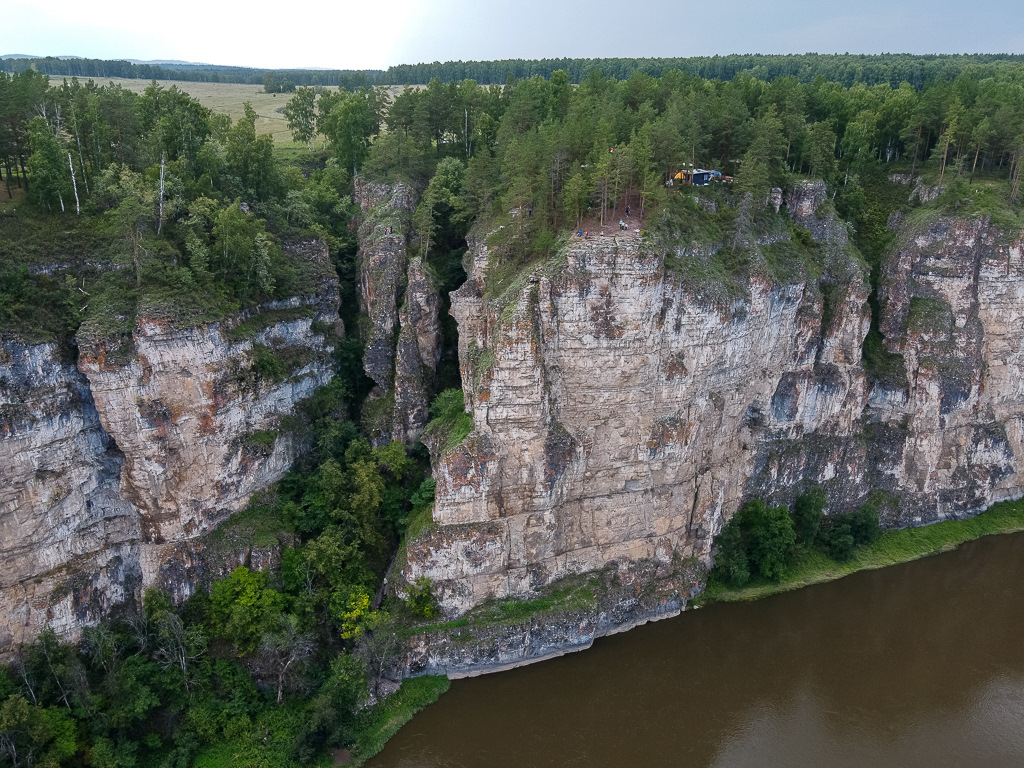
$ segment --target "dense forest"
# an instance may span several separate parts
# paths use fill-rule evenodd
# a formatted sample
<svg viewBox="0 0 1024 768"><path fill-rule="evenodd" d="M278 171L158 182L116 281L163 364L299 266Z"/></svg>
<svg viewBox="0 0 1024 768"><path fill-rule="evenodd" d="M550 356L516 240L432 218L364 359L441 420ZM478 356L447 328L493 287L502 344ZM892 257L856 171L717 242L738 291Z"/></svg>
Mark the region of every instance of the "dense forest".
<svg viewBox="0 0 1024 768"><path fill-rule="evenodd" d="M440 291L458 286L467 230L477 220L506 225L495 247L495 272L557 250L568 232L633 204L656 232L690 236L697 224L719 233L739 216L770 217L769 190L806 176L823 179L863 254L874 266L889 237L885 225L894 173L915 175L945 191L934 204L1019 221L1024 131L1024 66L1006 57L848 57L725 57L652 63L652 75L633 63L523 72L531 77L509 76L509 62L494 63L495 79L479 68L430 71L428 86L396 95L372 84L333 94L299 86L285 111L302 152L282 153L256 131L253 110L233 124L176 89L153 84L142 94L77 79L53 83L36 68L0 76L0 331L5 337L39 341L129 332L136 312L157 308L179 323L203 323L297 289L303 274L279 247L283 237L309 233L325 238L341 280L346 327L357 330L353 178L406 182L419 192L411 246L423 256ZM305 765L324 761L324 749L363 743L383 705L368 708L376 663L403 628L432 614L430 584L418 584L405 602L390 597L376 610L372 600L409 526L421 525L434 500L424 449L395 443L372 449L361 423L361 406L369 387L361 368L361 339L355 333L337 349L339 375L303 406L299 425L310 447L283 481L224 527L290 534L279 573L237 570L179 606L156 590L70 645L46 632L0 674L0 766L152 766ZM733 180L714 191L722 205L702 218L692 198L665 184L677 171L694 166L718 169ZM441 426L464 421L460 396L440 392L433 411ZM32 264L56 260L60 269L34 270ZM432 682L408 696L429 696ZM751 268L734 259L724 269Z"/></svg>

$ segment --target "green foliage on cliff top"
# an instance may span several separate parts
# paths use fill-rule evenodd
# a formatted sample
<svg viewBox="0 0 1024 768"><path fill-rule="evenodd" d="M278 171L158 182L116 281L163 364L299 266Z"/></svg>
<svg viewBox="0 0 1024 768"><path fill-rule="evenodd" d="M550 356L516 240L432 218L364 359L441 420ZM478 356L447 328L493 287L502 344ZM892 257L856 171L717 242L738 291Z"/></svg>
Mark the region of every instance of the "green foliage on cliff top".
<svg viewBox="0 0 1024 768"><path fill-rule="evenodd" d="M665 251L665 269L699 296L721 304L747 295L750 278L760 276L782 286L804 281L816 282L824 272L824 248L813 240L809 232L790 222L784 210L777 213L752 206L730 188L682 190L668 198L649 223L651 239L655 247Z"/></svg>

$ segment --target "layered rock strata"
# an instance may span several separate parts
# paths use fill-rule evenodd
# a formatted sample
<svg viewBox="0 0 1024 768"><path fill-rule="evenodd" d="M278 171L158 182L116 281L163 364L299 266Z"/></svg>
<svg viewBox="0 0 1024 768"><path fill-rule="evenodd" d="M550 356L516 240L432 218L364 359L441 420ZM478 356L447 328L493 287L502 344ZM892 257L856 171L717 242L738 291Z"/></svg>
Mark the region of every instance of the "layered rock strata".
<svg viewBox="0 0 1024 768"><path fill-rule="evenodd" d="M282 422L295 413L295 406L334 376L333 345L342 331L338 317L338 283L322 240L286 243L295 256L309 259L315 280L307 295L262 306L224 322L182 329L159 319L139 317L130 339L83 343L76 364L56 344L28 345L5 341L0 366L0 542L6 567L0 577L0 652L34 636L45 624L67 638L159 579L161 566L179 544L199 537L247 505L250 495L281 478L302 446ZM260 376L257 353L276 356L289 371L279 376ZM192 591L194 584L182 584L176 590L182 598Z"/></svg>
<svg viewBox="0 0 1024 768"><path fill-rule="evenodd" d="M493 598L528 597L562 577L616 566L626 575L640 563L659 563L667 574L679 562L711 563L713 538L742 502L757 495L785 503L814 483L826 488L832 513L850 511L870 498L880 505L885 525L898 526L971 515L997 500L1021 496L1023 394L1021 377L1024 252L1020 235L999 235L986 219L942 218L907 221L882 275L882 332L899 375L884 376L862 365L862 348L870 326L868 270L847 241L845 226L827 211L823 185L804 184L790 191L785 202L791 218L820 242L826 268L821 280L785 283L753 276L742 299L712 303L666 265L666 251L642 239L611 237L573 241L555 262L528 272L502 297L489 297L483 276L489 253L483 239L472 244L469 281L454 295L452 312L458 320L464 389L475 427L463 444L436 459L437 494L433 527L409 546L405 579L431 578L445 616L457 616Z"/></svg>

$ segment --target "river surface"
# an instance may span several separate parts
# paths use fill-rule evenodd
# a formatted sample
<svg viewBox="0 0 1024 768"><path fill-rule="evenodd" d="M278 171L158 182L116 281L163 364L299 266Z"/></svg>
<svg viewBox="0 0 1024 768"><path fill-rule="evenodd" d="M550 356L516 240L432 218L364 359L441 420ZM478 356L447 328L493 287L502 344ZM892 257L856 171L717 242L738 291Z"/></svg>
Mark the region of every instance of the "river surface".
<svg viewBox="0 0 1024 768"><path fill-rule="evenodd" d="M597 641L590 650L506 672L457 681L439 701L416 715L368 765L372 768L616 768L668 766L767 767L847 767L1024 766L1024 533L984 538L943 555L852 576L751 603L715 605Z"/></svg>

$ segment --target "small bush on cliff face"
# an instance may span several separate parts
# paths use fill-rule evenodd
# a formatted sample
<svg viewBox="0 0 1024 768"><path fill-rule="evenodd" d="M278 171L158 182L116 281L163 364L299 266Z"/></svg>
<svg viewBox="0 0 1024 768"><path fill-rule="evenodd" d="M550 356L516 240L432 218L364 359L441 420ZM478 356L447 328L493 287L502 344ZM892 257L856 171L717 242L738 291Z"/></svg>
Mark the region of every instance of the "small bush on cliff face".
<svg viewBox="0 0 1024 768"><path fill-rule="evenodd" d="M427 619L435 617L437 610L432 580L425 576L417 578L409 588L407 604L411 611L417 615Z"/></svg>
<svg viewBox="0 0 1024 768"><path fill-rule="evenodd" d="M473 422L472 415L463 411L463 394L461 389L448 389L438 394L430 407L431 420L424 430L424 435L434 439L443 452L449 450L460 444L473 429Z"/></svg>
<svg viewBox="0 0 1024 768"><path fill-rule="evenodd" d="M953 315L951 307L944 299L914 296L910 300L907 321L907 330L912 333L937 335L949 332L953 322Z"/></svg>
<svg viewBox="0 0 1024 768"><path fill-rule="evenodd" d="M266 458L272 454L277 437L277 432L270 430L263 430L246 435L243 439L243 445L247 449L254 455Z"/></svg>
<svg viewBox="0 0 1024 768"><path fill-rule="evenodd" d="M252 370L262 379L276 382L281 380L287 375L288 370L283 361L267 346L260 344L255 344L250 352L252 363Z"/></svg>

